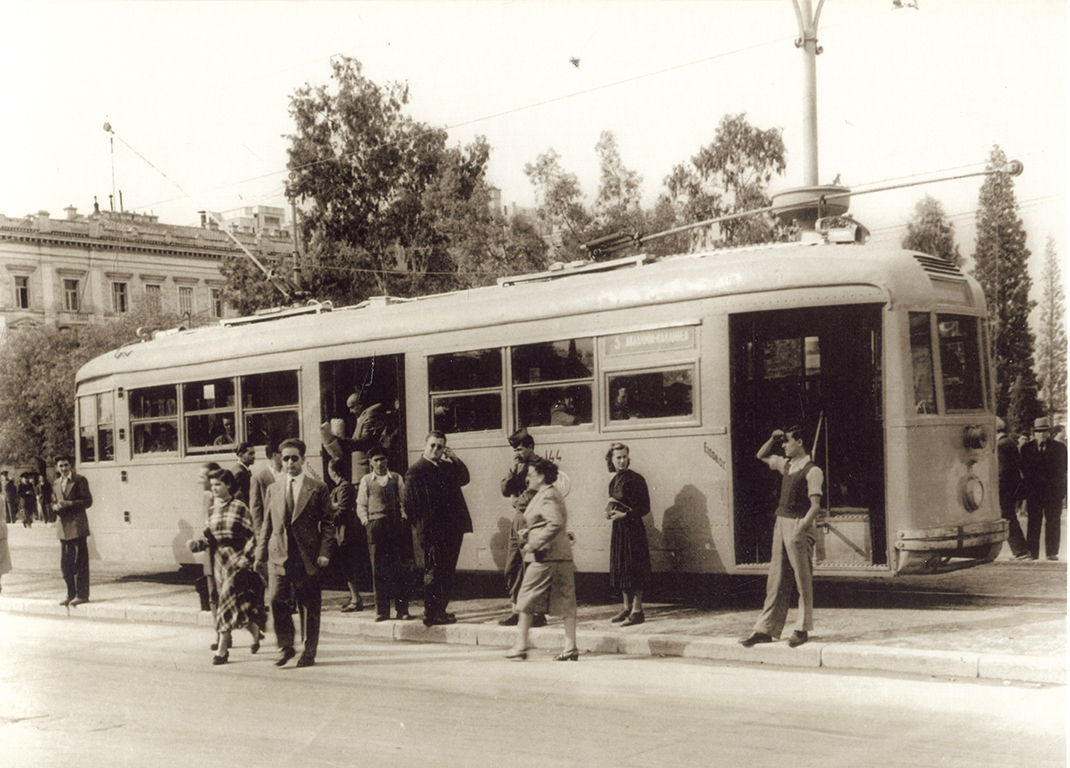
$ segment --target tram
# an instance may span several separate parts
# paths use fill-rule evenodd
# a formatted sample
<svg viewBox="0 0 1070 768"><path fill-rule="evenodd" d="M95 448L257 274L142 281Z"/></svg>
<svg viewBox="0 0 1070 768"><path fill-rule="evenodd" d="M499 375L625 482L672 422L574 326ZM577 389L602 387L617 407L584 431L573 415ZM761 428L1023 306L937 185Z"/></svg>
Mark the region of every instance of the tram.
<svg viewBox="0 0 1070 768"><path fill-rule="evenodd" d="M94 490L92 556L165 566L192 562L184 543L202 524L197 468L208 460L232 467L241 440L257 445L257 471L270 438L300 437L309 445L309 467L323 478L329 424L338 435L352 431L351 394L393 421L392 468L402 471L419 457L428 430L441 430L472 474L465 491L475 530L465 538L458 568L476 572L502 569L512 508L499 489L512 457L506 436L522 426L569 478L568 508L578 571L607 572L611 526L603 516L609 478L604 457L611 442L625 442L652 495L647 530L655 572L680 574L757 573L767 564L779 478L753 457L773 429L798 424L810 431L814 458L826 474L826 492L815 565L816 574L932 574L994 560L1006 535L998 506L993 381L984 298L976 281L940 258L826 234L812 242L774 244L658 258L637 256L504 279L495 286L405 300L380 297L346 309L317 304L223 322L217 326L169 331L91 360L76 374L78 468Z"/></svg>

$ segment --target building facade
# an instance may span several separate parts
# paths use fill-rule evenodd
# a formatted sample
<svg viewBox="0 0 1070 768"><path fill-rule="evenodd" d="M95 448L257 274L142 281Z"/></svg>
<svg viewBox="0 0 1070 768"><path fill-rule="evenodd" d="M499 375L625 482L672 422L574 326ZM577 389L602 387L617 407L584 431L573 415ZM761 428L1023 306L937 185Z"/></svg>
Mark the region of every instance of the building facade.
<svg viewBox="0 0 1070 768"><path fill-rule="evenodd" d="M292 237L284 228L284 209L261 207L241 209L232 221L202 214L201 227L160 224L156 215L98 211L83 217L73 206L66 209L66 219L52 219L47 211L16 219L0 214L0 340L9 329L27 325L77 326L119 318L140 303L168 313L187 316L191 323L199 325L234 314L224 301L224 279L220 269L224 256L243 252L215 222L220 219L233 235L265 265L276 264L292 253Z"/></svg>

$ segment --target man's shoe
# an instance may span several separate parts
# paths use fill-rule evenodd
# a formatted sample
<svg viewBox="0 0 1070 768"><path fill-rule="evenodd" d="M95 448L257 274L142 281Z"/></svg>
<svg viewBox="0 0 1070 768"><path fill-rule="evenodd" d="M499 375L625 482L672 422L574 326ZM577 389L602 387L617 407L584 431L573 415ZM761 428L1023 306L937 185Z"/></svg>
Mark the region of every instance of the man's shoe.
<svg viewBox="0 0 1070 768"><path fill-rule="evenodd" d="M611 620L612 623L618 623L622 622L628 618L631 614L631 609L626 608L613 617Z"/></svg>
<svg viewBox="0 0 1070 768"><path fill-rule="evenodd" d="M788 642L789 647L795 648L807 642L808 640L808 633L805 631L794 631Z"/></svg>
<svg viewBox="0 0 1070 768"><path fill-rule="evenodd" d="M77 597L69 602L70 607L75 607L89 602L88 598L79 598Z"/></svg>
<svg viewBox="0 0 1070 768"><path fill-rule="evenodd" d="M621 624L622 627L632 626L643 623L645 620L645 615L641 610L636 612L632 612Z"/></svg>
<svg viewBox="0 0 1070 768"><path fill-rule="evenodd" d="M73 598L69 597L59 603L59 605L63 607L67 607L72 602Z"/></svg>
<svg viewBox="0 0 1070 768"><path fill-rule="evenodd" d="M1058 561L1059 559L1058 555L1048 555L1047 554L1046 559L1050 561Z"/></svg>
<svg viewBox="0 0 1070 768"><path fill-rule="evenodd" d="M281 649L279 659L274 663L278 667L284 667L296 654L296 653L293 647L285 647Z"/></svg>
<svg viewBox="0 0 1070 768"><path fill-rule="evenodd" d="M499 621L498 624L501 626L517 626L519 619L519 614L513 612L511 615Z"/></svg>
<svg viewBox="0 0 1070 768"><path fill-rule="evenodd" d="M429 617L425 616L423 620L424 625L428 627L438 625L447 625L456 623L456 617L451 614L442 614L437 616L433 615Z"/></svg>
<svg viewBox="0 0 1070 768"><path fill-rule="evenodd" d="M399 612L397 615L397 620L408 621L414 618L407 612Z"/></svg>
<svg viewBox="0 0 1070 768"><path fill-rule="evenodd" d="M314 658L306 653L304 653L298 660L296 664L296 668L301 668L313 666L315 662Z"/></svg>
<svg viewBox="0 0 1070 768"><path fill-rule="evenodd" d="M1027 561L1035 559L1028 553L1022 553L1024 554L1015 555L1013 559L1017 561Z"/></svg>
<svg viewBox="0 0 1070 768"><path fill-rule="evenodd" d="M377 622L383 622L389 620L389 616L386 614L376 614L374 621Z"/></svg>
<svg viewBox="0 0 1070 768"><path fill-rule="evenodd" d="M754 632L748 638L738 641L745 647L751 647L757 644L773 642L773 638L768 634L759 632Z"/></svg>
<svg viewBox="0 0 1070 768"><path fill-rule="evenodd" d="M532 620L531 628L546 627L547 621L545 614L534 614Z"/></svg>

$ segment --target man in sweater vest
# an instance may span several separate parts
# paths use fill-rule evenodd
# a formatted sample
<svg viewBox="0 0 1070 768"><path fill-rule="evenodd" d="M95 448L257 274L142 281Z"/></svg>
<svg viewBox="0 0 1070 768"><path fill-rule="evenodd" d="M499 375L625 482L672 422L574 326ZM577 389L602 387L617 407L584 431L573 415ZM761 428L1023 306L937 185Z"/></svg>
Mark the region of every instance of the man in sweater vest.
<svg viewBox="0 0 1070 768"><path fill-rule="evenodd" d="M813 600L813 558L816 536L814 523L821 506L823 478L822 470L814 464L806 450L803 429L792 427L785 431L775 430L757 453L757 458L782 475L780 500L776 512L770 567L767 580L767 594L762 612L750 636L740 641L744 648L778 639L786 622L792 588L792 573L800 595L796 625L788 644L794 648L806 642L812 626ZM772 455L775 445L783 445L784 456Z"/></svg>

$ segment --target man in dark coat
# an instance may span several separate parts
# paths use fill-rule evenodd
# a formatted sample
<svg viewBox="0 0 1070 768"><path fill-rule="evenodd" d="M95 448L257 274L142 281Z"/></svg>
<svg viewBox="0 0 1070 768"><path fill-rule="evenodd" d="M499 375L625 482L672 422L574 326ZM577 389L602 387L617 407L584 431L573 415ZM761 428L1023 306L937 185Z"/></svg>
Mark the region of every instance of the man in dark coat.
<svg viewBox="0 0 1070 768"><path fill-rule="evenodd" d="M427 435L423 456L405 472L403 506L410 520L415 523L419 542L424 554L425 609L423 622L426 626L455 623L455 615L445 612L451 596L454 576L464 534L473 532L471 517L461 489L470 479L467 467L446 445L446 435L436 430Z"/></svg>
<svg viewBox="0 0 1070 768"><path fill-rule="evenodd" d="M67 587L67 595L60 605L74 607L89 601L89 560L87 540L90 533L86 509L92 506L93 501L88 482L86 478L73 472L71 457L65 456L58 458L56 463L57 477L55 482L53 507L58 519L57 531L61 546L61 571Z"/></svg>
<svg viewBox="0 0 1070 768"><path fill-rule="evenodd" d="M1007 542L1013 556L1017 559L1030 559L1029 548L1017 517L1017 503L1020 499L1021 487L1020 456L1016 441L1006 433L1004 420L997 417L997 448L999 491L999 498L1002 518L1008 521L1008 537Z"/></svg>
<svg viewBox="0 0 1070 768"><path fill-rule="evenodd" d="M1067 492L1067 448L1064 444L1050 439L1050 421L1046 418L1039 418L1034 421L1033 441L1027 443L1021 447L1021 469L1026 501L1027 521L1026 537L1031 558L1038 559L1042 524L1044 529L1045 553L1048 560L1058 560L1061 530L1061 516L1063 501Z"/></svg>
<svg viewBox="0 0 1070 768"><path fill-rule="evenodd" d="M250 493L252 476L251 468L255 462L255 448L248 442L241 442L235 450L238 461L231 470L237 484L237 490L234 496L248 506L250 505ZM257 523L262 521L254 518Z"/></svg>

